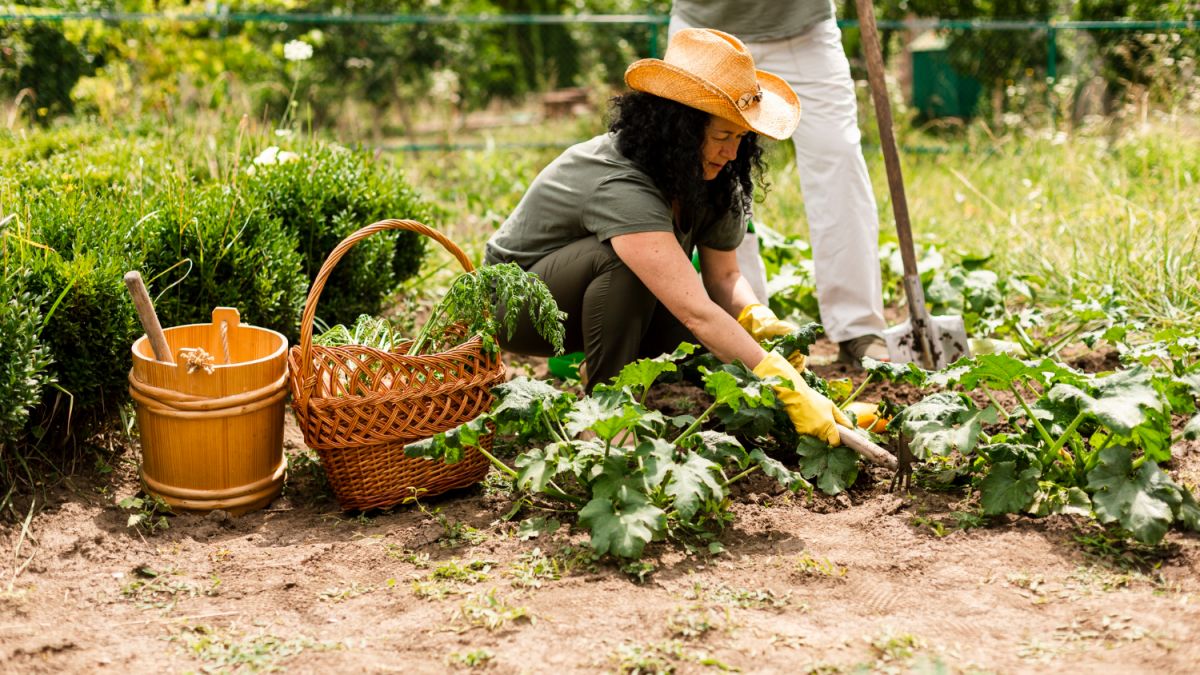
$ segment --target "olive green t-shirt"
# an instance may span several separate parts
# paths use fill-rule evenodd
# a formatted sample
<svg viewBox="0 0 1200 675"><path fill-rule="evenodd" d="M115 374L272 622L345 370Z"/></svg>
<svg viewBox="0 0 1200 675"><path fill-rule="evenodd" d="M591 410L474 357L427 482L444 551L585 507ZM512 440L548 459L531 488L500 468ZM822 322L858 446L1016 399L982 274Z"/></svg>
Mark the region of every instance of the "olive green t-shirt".
<svg viewBox="0 0 1200 675"><path fill-rule="evenodd" d="M653 231L673 232L688 256L697 245L720 250L733 250L741 243L745 230L744 222L731 211L719 214L701 208L695 217L695 227L677 228L671 205L649 176L618 150L615 135L604 134L571 147L547 166L536 178L513 212L486 244L485 259L488 264L515 262L526 270L547 254L585 237L595 236L602 242L623 234Z"/></svg>
<svg viewBox="0 0 1200 675"><path fill-rule="evenodd" d="M675 0L671 12L692 27L711 28L733 34L745 42L765 42L784 39L802 34L818 23L834 16L833 0Z"/></svg>

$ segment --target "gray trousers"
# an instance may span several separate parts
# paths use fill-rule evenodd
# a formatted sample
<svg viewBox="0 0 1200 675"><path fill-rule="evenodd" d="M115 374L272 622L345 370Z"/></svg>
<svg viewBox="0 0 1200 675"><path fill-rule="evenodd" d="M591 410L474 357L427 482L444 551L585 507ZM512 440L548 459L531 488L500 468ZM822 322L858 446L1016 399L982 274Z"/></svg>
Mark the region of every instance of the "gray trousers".
<svg viewBox="0 0 1200 675"><path fill-rule="evenodd" d="M545 282L561 310L567 313L565 348L567 352L584 351L588 377L587 391L617 375L624 366L640 358L656 356L673 351L681 342L698 342L695 338L657 299L619 258L609 243L602 243L593 236L575 242L547 255L528 269ZM552 348L536 331L526 312L522 312L515 334L510 339L501 331L499 342L503 348L514 353L537 356L551 356Z"/></svg>

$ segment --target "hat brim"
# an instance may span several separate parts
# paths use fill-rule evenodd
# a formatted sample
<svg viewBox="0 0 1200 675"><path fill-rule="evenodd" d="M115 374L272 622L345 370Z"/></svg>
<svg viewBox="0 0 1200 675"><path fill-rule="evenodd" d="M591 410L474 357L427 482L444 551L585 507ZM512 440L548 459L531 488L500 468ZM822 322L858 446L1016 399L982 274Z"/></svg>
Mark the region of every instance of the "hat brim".
<svg viewBox="0 0 1200 675"><path fill-rule="evenodd" d="M781 78L766 71L756 70L758 83L762 90L762 99L744 110L739 109L731 97L707 81L690 72L659 59L642 59L631 64L626 70L625 81L630 88L675 101L742 125L762 135L778 140L788 139L797 127L801 112L800 101L792 88Z"/></svg>

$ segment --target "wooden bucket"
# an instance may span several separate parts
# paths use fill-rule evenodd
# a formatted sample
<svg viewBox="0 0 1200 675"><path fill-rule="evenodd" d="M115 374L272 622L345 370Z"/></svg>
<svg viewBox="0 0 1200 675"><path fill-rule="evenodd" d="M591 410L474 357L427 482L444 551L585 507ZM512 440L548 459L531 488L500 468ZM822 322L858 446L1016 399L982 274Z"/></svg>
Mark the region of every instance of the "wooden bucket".
<svg viewBox="0 0 1200 675"><path fill-rule="evenodd" d="M129 378L130 393L137 405L137 420L142 443L142 481L147 492L160 496L173 507L186 510L225 509L236 516L268 505L282 490L286 464L282 452L284 401L287 394L287 340L281 333L241 323L237 309L220 307L213 310L212 323L177 326L163 331L176 363L156 362L149 339L144 335L132 345L133 365ZM198 347L212 357L207 368L188 364L188 357Z"/></svg>

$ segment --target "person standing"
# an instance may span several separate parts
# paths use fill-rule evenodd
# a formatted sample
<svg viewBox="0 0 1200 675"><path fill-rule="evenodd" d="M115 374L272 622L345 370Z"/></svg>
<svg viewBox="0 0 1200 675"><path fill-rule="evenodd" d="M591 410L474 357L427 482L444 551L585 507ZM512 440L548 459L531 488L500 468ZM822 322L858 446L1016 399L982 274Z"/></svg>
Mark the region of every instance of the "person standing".
<svg viewBox="0 0 1200 675"><path fill-rule="evenodd" d="M839 361L860 366L864 355L886 361L889 355L881 334L886 326L883 314L882 286L878 255L878 213L861 147L855 91L831 0L674 0L668 35L690 27L712 28L736 35L745 44L757 65L784 78L799 97L803 113L792 137L809 228L818 304L826 336L839 345ZM763 275L746 267L762 263L757 254L757 240L747 236L737 256L747 279ZM764 290L757 291L761 302L766 303Z"/></svg>

